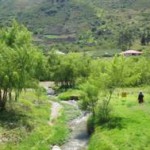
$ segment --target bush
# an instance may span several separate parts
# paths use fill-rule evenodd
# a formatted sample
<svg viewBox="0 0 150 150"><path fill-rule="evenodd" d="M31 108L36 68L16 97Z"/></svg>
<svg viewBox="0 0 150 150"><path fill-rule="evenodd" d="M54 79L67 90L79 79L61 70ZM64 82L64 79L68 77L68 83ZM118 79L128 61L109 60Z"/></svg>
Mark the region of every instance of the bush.
<svg viewBox="0 0 150 150"><path fill-rule="evenodd" d="M95 124L95 119L92 114L88 119L87 124L87 130L89 135L90 135L94 132Z"/></svg>
<svg viewBox="0 0 150 150"><path fill-rule="evenodd" d="M96 111L96 123L105 123L109 121L111 117L111 113L112 109L110 105L110 103L109 105L107 100L103 100L102 102L98 104Z"/></svg>
<svg viewBox="0 0 150 150"><path fill-rule="evenodd" d="M81 91L79 90L73 90L71 89L58 95L58 98L62 100L74 100L72 99L77 100L81 97Z"/></svg>

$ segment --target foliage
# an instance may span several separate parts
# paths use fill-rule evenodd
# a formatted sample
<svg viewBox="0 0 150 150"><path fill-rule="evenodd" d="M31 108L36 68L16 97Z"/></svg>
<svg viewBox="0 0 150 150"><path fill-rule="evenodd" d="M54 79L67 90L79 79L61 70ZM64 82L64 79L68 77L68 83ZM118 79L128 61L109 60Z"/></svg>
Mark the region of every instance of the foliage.
<svg viewBox="0 0 150 150"><path fill-rule="evenodd" d="M59 99L62 100L72 100L70 99L74 97L80 99L81 95L82 95L82 91L74 89L70 89L65 92L61 92L58 96Z"/></svg>
<svg viewBox="0 0 150 150"><path fill-rule="evenodd" d="M92 71L89 76L87 81L81 84L80 89L85 92L83 93L81 99L80 104L82 109L88 110L92 113L91 120L89 120L89 131L93 131L95 123L96 124L105 124L111 120L112 108L112 106L110 105L114 92L116 88L121 87L123 88L127 86L135 86L139 85L146 84L149 82L148 75L149 77L149 67L148 63L147 58L143 57L132 58L127 58L120 56L115 56L114 58L108 61L109 60L94 60L91 65L92 67ZM147 64L146 67L142 65Z"/></svg>
<svg viewBox="0 0 150 150"><path fill-rule="evenodd" d="M15 99L17 100L18 97L23 88L25 88L28 86L27 83L29 81L31 82L34 76L34 71L37 64L36 63L37 58L38 60L39 53L33 46L31 42L31 35L29 31L23 26L18 24L14 21L11 27L7 27L2 29L0 32L1 32L0 46L0 58L1 56L0 63L1 66L0 69L0 110L5 109L5 105L9 97L10 102L12 99L12 92L14 89L15 93Z"/></svg>
<svg viewBox="0 0 150 150"><path fill-rule="evenodd" d="M103 124L107 122L111 119L111 115L112 109L110 105L108 104L108 100L106 99L102 100L104 101L99 102L96 108L97 109L96 112L96 118L95 123L98 124Z"/></svg>
<svg viewBox="0 0 150 150"><path fill-rule="evenodd" d="M87 124L87 130L89 135L90 135L94 132L95 128L95 118L92 116L91 115L88 119Z"/></svg>
<svg viewBox="0 0 150 150"><path fill-rule="evenodd" d="M81 86L82 91L84 91L84 94L82 96L82 100L81 105L82 109L88 110L91 111L93 116L95 116L95 107L97 103L98 99L99 89L95 86L88 82L87 82Z"/></svg>
<svg viewBox="0 0 150 150"><path fill-rule="evenodd" d="M149 125L149 93L145 94L145 98L146 100L145 104L141 105L138 104L137 97L139 91L142 88L144 93L146 93L146 91L150 88L146 87L147 88L139 87L141 88L133 88L123 89L128 92L127 98L119 97L118 98L117 91L113 98L113 101L111 101L111 105L112 104L115 111L113 113L113 117L109 122L105 124L99 125L95 128L95 131L90 140L88 149L91 150L97 150L101 149L104 150L109 149L113 150L120 149L124 150L127 149L138 149L136 150L145 149L149 149L150 145L149 144L149 134L150 130L146 130Z"/></svg>
<svg viewBox="0 0 150 150"><path fill-rule="evenodd" d="M65 55L61 55L57 54L54 52L53 52L49 54L48 62L50 78L56 82L56 84L60 84L60 86L66 88L73 87L75 86L77 82L80 77L85 78L87 77L90 71L90 58L77 53L70 53Z"/></svg>
<svg viewBox="0 0 150 150"><path fill-rule="evenodd" d="M0 1L0 26L4 26L9 25L12 18L16 18L18 22L25 24L29 29L29 30L33 32L36 37L34 40L36 43L45 47L49 47L49 44L54 45L62 44L62 49L66 49L66 45L70 45L70 42L75 48L78 43L79 49L76 51L88 51L94 49L99 53L103 52L101 56L105 54L110 49L112 54L117 53L112 49L126 50L127 48L131 48L136 49L137 42L139 45L138 49L143 51L144 47L141 45L146 45L146 47L149 47L149 28L148 26L150 17L149 16L150 13L149 8L149 1L147 0L142 1L138 0L122 0L116 1L108 0L105 2L102 0L92 0L94 1L86 0L70 0L72 1L65 0L61 1L51 0L39 0L35 2L35 0L17 1L19 0L9 0L5 1ZM65 51L72 51L72 47L68 47L70 48Z"/></svg>
<svg viewBox="0 0 150 150"><path fill-rule="evenodd" d="M39 101L42 95L46 93L45 89L43 87L37 86L35 89L35 95L37 96L38 100Z"/></svg>
<svg viewBox="0 0 150 150"><path fill-rule="evenodd" d="M22 92L19 99L12 107L13 108L6 111L1 112L0 123L1 123L0 130L0 138L2 141L0 144L1 149L4 150L16 149L20 150L33 149L49 149L51 145L57 144L61 144L65 141L68 136L69 131L68 130L66 123L66 116L63 111L59 117L55 122L54 126L51 126L47 123L49 122L50 110L51 107L46 96L42 94L40 100L38 100L36 95L34 91L29 91L25 92Z"/></svg>

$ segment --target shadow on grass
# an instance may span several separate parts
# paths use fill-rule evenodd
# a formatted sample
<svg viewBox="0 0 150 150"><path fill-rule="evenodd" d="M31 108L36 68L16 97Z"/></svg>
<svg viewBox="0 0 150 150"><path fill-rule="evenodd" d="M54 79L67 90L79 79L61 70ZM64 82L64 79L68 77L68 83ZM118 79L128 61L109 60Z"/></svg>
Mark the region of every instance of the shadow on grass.
<svg viewBox="0 0 150 150"><path fill-rule="evenodd" d="M15 110L4 110L6 111L1 111L0 114L0 126L5 128L8 129L13 129L19 127L27 121L27 117L26 115L19 112Z"/></svg>
<svg viewBox="0 0 150 150"><path fill-rule="evenodd" d="M120 130L126 128L127 125L128 127L128 124L136 123L135 124L141 123L137 120L129 118L118 117L114 117L109 120L110 121L104 122L100 122L100 126L103 128L105 128L109 130L114 129L115 129L115 128Z"/></svg>
<svg viewBox="0 0 150 150"><path fill-rule="evenodd" d="M126 118L116 117L114 117L109 120L110 121L105 122L101 122L101 124L102 128L113 129L115 129L116 128L121 130L122 129L126 127L126 122L125 124L126 120L125 122Z"/></svg>

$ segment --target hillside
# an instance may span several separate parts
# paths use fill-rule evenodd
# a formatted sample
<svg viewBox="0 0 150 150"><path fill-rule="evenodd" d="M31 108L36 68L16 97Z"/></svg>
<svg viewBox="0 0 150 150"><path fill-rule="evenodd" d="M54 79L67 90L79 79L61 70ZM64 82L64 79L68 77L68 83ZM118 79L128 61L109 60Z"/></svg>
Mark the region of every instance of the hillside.
<svg viewBox="0 0 150 150"><path fill-rule="evenodd" d="M11 1L0 1L0 11L1 25L3 21L7 22L13 18L15 18L26 25L35 33L40 34L38 33L47 34L57 34L72 33L76 32L81 29L85 29L89 28L91 19L93 21L95 16L94 11L89 6L85 4L81 4L77 2L65 0L63 0L55 2L55 0L37 0L39 1L34 0L28 1L30 0L26 0L22 2L21 0L13 0L13 2Z"/></svg>
<svg viewBox="0 0 150 150"><path fill-rule="evenodd" d="M134 33L133 36L137 39L141 35L143 31L147 30L150 19L150 12L149 8L150 4L150 0L106 0L68 0L7 0L0 0L0 25L3 26L9 23L14 18L27 26L29 30L33 32L38 38L35 39L42 43L41 38L46 44L50 44L54 42L58 43L59 42L67 41L71 42L79 40L79 43L93 43L93 41L98 41L99 45L105 45L109 42L112 48L116 48L117 43L122 30L126 29L130 32L132 29Z"/></svg>

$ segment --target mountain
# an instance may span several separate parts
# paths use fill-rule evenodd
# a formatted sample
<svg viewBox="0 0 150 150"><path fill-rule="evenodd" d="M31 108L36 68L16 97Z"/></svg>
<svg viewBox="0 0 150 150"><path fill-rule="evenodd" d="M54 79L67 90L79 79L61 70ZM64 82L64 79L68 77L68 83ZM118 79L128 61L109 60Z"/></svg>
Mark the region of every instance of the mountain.
<svg viewBox="0 0 150 150"><path fill-rule="evenodd" d="M148 28L150 21L150 9L149 11L150 4L150 0L88 0L0 0L0 26L3 26L9 24L11 20L15 18L18 21L28 27L29 30L33 32L36 37L49 41L63 41L64 39L69 41L73 41L77 38L87 42L92 41L91 36L94 40L97 39L101 39L101 42L109 40L113 38L116 43L120 31L125 29L134 30L135 34L141 30L140 32Z"/></svg>
<svg viewBox="0 0 150 150"><path fill-rule="evenodd" d="M64 34L73 33L79 31L83 29L88 29L90 26L91 20L93 21L96 16L95 15L93 9L86 4L80 4L79 2L68 0L1 0L0 3L0 23L3 24L8 22L13 18L15 18L24 24L35 33L50 34Z"/></svg>

